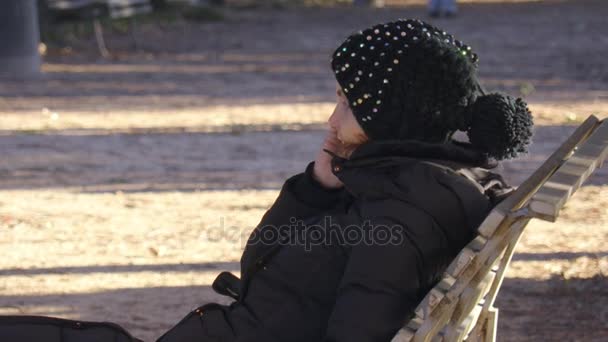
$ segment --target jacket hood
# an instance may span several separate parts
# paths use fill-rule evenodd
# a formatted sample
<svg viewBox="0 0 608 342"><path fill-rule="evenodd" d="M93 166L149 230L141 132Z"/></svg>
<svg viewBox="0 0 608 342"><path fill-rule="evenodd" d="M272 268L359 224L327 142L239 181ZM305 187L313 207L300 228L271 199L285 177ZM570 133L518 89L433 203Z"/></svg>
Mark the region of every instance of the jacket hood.
<svg viewBox="0 0 608 342"><path fill-rule="evenodd" d="M474 149L467 143L452 141L445 143L431 143L414 140L385 140L383 141L370 141L357 147L348 159L341 157L330 151L324 150L333 156L332 161L332 169L335 175L344 183L346 188L355 196L360 195L372 196L392 193L390 189L394 187L394 175L414 166L419 166L425 161L438 163L456 169L462 168L487 170L496 167L497 162L488 158L485 154Z"/></svg>
<svg viewBox="0 0 608 342"><path fill-rule="evenodd" d="M431 143L414 140L389 140L387 141L373 141L360 145L351 155L349 160L356 161L368 158L389 157L400 157L398 156L413 158L449 160L478 167L492 168L496 166L496 163L488 159L485 154L474 149L471 144L462 142L452 141L445 143Z"/></svg>
<svg viewBox="0 0 608 342"><path fill-rule="evenodd" d="M471 144L452 140L447 143L431 143L414 140L385 140L383 141L370 141L359 146L354 150L349 158L343 158L328 150L324 150L333 156L332 166L338 166L338 168L364 166L372 164L382 164L398 162L402 158L428 160L440 160L457 164L465 164L463 166L491 169L497 166L497 162L488 158L485 154L474 149Z"/></svg>

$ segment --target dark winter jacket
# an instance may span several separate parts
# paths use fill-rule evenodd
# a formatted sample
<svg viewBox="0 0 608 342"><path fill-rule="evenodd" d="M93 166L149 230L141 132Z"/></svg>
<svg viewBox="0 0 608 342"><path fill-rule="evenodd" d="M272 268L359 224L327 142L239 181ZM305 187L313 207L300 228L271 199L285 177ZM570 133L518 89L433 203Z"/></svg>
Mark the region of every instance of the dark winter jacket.
<svg viewBox="0 0 608 342"><path fill-rule="evenodd" d="M389 341L410 316L427 291L436 283L451 260L474 236L475 230L494 205L495 194L504 192L507 187L499 176L486 170L490 165L485 157L462 144L430 144L412 141L369 142L361 146L347 159L334 156L332 163L333 172L345 185L340 189L325 189L312 178L313 162L309 164L305 171L290 178L285 182L277 199L252 234L241 258L241 280L231 292L237 300L229 306L211 305L206 307L202 316L204 335L200 341L268 341L295 342L334 341L355 342ZM454 170L467 169L468 178Z"/></svg>

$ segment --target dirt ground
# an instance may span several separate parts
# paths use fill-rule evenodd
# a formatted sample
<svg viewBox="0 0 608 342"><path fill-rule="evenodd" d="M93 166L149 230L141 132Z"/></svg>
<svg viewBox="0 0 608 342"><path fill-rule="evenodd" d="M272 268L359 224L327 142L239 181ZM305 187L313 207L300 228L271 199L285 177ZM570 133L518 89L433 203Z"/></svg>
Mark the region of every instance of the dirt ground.
<svg viewBox="0 0 608 342"><path fill-rule="evenodd" d="M350 33L377 22L402 17L426 17L423 5L379 9L317 8L227 10L223 21L197 24L182 21L160 24L145 21L136 27L139 50L135 51L128 34L108 31L105 38L115 57L106 61L97 56L93 40L72 42L72 49L48 49L42 78L29 81L0 80L0 314L34 314L116 322L147 342L155 339L194 307L209 301L225 301L209 289L213 278L222 270L238 271L238 261L246 237L276 197L282 182L313 159L322 139L325 120L332 112L335 86L328 64L331 51ZM464 2L458 18L432 20L472 46L480 56L480 75L486 88L526 97L537 123L531 154L499 166L513 185L522 182L588 114L608 117L608 36L605 31L608 3L600 0L493 3ZM499 296L499 341L607 341L608 333L608 167L598 171L568 204L555 224L533 221L525 232Z"/></svg>

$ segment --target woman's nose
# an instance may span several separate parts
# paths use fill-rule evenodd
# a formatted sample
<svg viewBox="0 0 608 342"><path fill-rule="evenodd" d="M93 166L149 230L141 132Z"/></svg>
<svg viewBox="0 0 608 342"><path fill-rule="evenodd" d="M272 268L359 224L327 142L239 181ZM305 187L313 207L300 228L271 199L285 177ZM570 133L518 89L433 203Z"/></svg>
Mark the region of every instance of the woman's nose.
<svg viewBox="0 0 608 342"><path fill-rule="evenodd" d="M334 109L334 110L330 116L327 121L331 127L335 129L336 127L336 119L337 105Z"/></svg>

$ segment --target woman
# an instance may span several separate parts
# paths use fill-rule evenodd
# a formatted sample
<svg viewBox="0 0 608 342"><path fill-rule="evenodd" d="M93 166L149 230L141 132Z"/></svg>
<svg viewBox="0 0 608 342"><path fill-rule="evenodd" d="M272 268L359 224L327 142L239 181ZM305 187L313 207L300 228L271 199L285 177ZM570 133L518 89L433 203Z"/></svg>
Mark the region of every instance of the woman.
<svg viewBox="0 0 608 342"><path fill-rule="evenodd" d="M442 11L446 17L452 17L457 14L457 7L456 0L429 0L428 4L429 14L432 17L436 18L440 16Z"/></svg>
<svg viewBox="0 0 608 342"><path fill-rule="evenodd" d="M304 172L288 179L275 202L252 233L241 259L241 280L227 273L221 274L213 285L216 290L237 299L229 306L208 304L196 310L159 340L168 341L389 341L410 316L427 291L436 283L451 260L473 238L477 227L496 203L509 189L499 176L488 171L500 160L525 152L531 135L532 119L525 103L500 94L484 95L476 77L477 57L470 48L443 31L418 20L400 20L374 26L351 36L338 47L332 57L331 65L337 80L337 106L328 121L330 127L321 150ZM451 140L456 131L466 132L471 142L461 143Z"/></svg>
<svg viewBox="0 0 608 342"><path fill-rule="evenodd" d="M289 342L334 341L389 341L412 314L418 303L439 278L452 259L474 236L477 227L492 208L509 189L500 176L489 171L500 160L525 152L531 135L532 117L524 101L497 94L484 95L476 77L477 57L470 48L443 31L418 20L398 20L366 29L350 36L334 52L330 63L337 81L337 105L329 120L330 129L316 158L303 172L288 179L275 202L252 233L241 259L241 280L224 271L212 285L216 291L236 299L230 305L206 304L192 312L158 340L162 342L189 341ZM0 320L0 340L27 340L23 334L38 332L41 328L27 329L30 318L19 318L19 329L14 318ZM62 335L72 326L72 337L61 341L80 341L79 336L102 333L62 321ZM455 131L467 132L470 143L452 141ZM124 331L116 330L114 336L130 339ZM85 327L101 328L94 324Z"/></svg>

